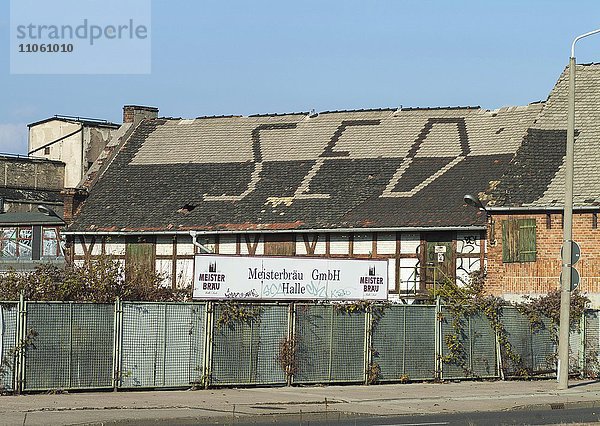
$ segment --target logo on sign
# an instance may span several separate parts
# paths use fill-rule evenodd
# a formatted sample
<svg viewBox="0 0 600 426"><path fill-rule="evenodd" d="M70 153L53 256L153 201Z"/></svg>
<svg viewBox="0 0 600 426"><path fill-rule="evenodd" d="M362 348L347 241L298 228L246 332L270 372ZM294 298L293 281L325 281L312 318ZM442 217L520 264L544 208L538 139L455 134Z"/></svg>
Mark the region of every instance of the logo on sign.
<svg viewBox="0 0 600 426"><path fill-rule="evenodd" d="M359 281L362 286L365 293L375 293L379 291L380 286L384 284L384 278L376 274L376 269L375 265L369 265L368 276L364 276L360 277Z"/></svg>
<svg viewBox="0 0 600 426"><path fill-rule="evenodd" d="M225 273L217 273L217 262L215 261L209 263L208 272L199 272L199 281L202 285L202 290L212 291L216 291L220 289L221 283L225 282Z"/></svg>

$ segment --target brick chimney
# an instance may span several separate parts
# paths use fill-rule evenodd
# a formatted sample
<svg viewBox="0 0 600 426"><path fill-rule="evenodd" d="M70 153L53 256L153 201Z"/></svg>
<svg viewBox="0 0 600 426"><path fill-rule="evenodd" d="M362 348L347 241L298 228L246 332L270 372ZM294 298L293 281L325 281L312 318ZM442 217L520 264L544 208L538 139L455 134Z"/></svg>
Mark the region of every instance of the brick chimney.
<svg viewBox="0 0 600 426"><path fill-rule="evenodd" d="M155 107L132 105L125 105L123 108L123 123L133 123L136 127L143 119L148 119L157 118L158 116L159 109Z"/></svg>
<svg viewBox="0 0 600 426"><path fill-rule="evenodd" d="M87 190L80 189L74 188L67 188L60 192L62 194L64 204L63 217L67 225L71 223L76 215L80 206L84 202L88 195Z"/></svg>

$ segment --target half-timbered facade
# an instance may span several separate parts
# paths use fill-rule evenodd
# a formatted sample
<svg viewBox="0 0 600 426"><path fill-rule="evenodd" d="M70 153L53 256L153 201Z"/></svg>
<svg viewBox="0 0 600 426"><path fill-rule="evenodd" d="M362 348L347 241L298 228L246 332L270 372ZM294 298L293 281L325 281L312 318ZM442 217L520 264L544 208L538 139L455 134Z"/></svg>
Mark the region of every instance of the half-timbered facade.
<svg viewBox="0 0 600 426"><path fill-rule="evenodd" d="M544 104L536 103L526 106L487 110L476 108L391 109L183 119L159 118L145 119L117 144L113 156L105 160L87 197L70 197L77 215L67 231L73 261L78 262L103 254L113 255L127 264L136 263L162 272L168 285L190 284L193 277L193 257L197 252L247 256L304 256L390 259L390 292L396 299L415 295L443 279L465 279L470 272L481 269L485 259L486 237L486 215L464 205L463 194L481 192L503 175Z"/></svg>

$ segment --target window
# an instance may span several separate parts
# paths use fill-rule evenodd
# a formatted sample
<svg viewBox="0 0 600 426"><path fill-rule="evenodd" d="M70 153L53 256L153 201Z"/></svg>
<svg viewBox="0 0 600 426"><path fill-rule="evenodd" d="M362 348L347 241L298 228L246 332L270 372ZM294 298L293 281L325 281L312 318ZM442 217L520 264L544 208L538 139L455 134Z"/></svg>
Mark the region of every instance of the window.
<svg viewBox="0 0 600 426"><path fill-rule="evenodd" d="M528 262L535 262L536 258L536 223L535 219L510 219L502 221L503 251L503 263Z"/></svg>
<svg viewBox="0 0 600 426"><path fill-rule="evenodd" d="M60 246L60 234L57 227L25 226L16 226L12 227L0 227L0 259L35 260L39 260L40 256L46 259L59 257L63 256Z"/></svg>
<svg viewBox="0 0 600 426"><path fill-rule="evenodd" d="M32 226L26 227L12 227L0 228L0 258L32 259Z"/></svg>
<svg viewBox="0 0 600 426"><path fill-rule="evenodd" d="M42 257L57 257L61 255L60 246L60 238L56 228L50 227L44 227L42 235Z"/></svg>

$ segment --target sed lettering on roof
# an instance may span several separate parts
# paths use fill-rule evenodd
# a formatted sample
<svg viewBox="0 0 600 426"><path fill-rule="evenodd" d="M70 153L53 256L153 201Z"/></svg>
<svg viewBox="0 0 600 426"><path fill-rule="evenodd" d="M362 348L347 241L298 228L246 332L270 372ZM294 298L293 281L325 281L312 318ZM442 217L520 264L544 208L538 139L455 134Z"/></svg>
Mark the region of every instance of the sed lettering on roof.
<svg viewBox="0 0 600 426"><path fill-rule="evenodd" d="M470 148L466 126L464 118L429 118L416 137L407 155L402 159L396 171L379 197L388 198L409 197L413 196L461 162L470 154ZM295 200L306 199L324 199L332 197L330 193L315 193L310 191L311 182L319 173L325 161L331 161L350 157L350 152L337 149L336 145L347 129L358 126L377 126L381 124L381 119L373 120L346 120L342 121L317 159L296 189L292 197L270 197L271 203L279 203L283 202L288 205ZM439 156L447 161L441 163L439 169L417 184L403 190L398 190L397 187L403 187L402 182L403 177L417 157L438 157L426 147L428 139L432 133L437 131L455 133L450 140L458 140L460 146L456 148L459 155L453 157ZM252 132L253 170L246 188L237 195L214 195L204 194L204 201L240 201L253 192L260 181L264 163L261 142L261 135L265 132L276 130L293 129L297 128L297 123L272 123L258 125Z"/></svg>

